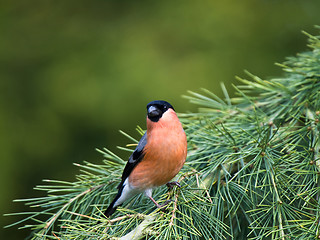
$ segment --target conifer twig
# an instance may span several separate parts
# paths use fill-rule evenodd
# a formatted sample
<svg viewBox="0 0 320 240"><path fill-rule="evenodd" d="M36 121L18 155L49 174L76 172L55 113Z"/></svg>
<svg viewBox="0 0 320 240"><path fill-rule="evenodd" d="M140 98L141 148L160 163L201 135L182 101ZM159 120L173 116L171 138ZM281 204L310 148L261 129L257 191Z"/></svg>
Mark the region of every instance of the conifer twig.
<svg viewBox="0 0 320 240"><path fill-rule="evenodd" d="M100 184L102 185L95 186L88 189L77 195L69 200L58 212L54 214L52 218L45 224L44 229L48 229L64 211L68 206L76 200L80 198L84 195L85 195L94 190L104 186L106 184Z"/></svg>

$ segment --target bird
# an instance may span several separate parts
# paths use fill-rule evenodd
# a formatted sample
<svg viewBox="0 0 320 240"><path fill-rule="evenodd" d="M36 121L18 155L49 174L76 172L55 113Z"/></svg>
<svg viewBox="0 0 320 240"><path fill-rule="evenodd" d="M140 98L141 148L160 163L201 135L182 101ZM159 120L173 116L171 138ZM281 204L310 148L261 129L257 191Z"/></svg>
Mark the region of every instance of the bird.
<svg viewBox="0 0 320 240"><path fill-rule="evenodd" d="M170 200L166 201L163 205L158 204L152 197L152 189L166 184L170 189L174 186L181 187L177 181L170 182L178 173L184 165L187 155L187 137L180 121L172 105L166 101L160 100L156 100L147 104L147 114L146 121L147 129L133 152L129 158L122 174L121 181L117 188L118 192L114 199L104 213L105 217L110 217L122 203L134 196L142 192L155 204L157 208L162 208L170 202Z"/></svg>

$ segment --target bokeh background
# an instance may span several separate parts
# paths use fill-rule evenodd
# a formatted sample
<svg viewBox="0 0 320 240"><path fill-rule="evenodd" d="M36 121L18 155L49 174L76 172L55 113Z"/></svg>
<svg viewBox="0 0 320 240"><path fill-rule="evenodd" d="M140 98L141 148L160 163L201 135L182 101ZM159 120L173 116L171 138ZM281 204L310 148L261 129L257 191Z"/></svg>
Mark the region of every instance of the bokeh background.
<svg viewBox="0 0 320 240"><path fill-rule="evenodd" d="M172 103L179 112L196 111L196 107L190 104L180 96L190 90L199 92L201 88L206 88L221 96L220 82L224 82L232 94L231 84L236 82L234 75L245 76L244 69L264 78L280 75L282 70L273 63L282 61L287 57L306 50L307 37L302 34L301 29L313 34L319 34L313 25L320 24L320 0L291 0L193 1L138 1L76 0L65 1L43 0L17 1L12 0L0 2L0 183L0 201L1 227L20 219L20 217L2 217L3 213L29 211L22 203L12 203L13 199L34 197L42 194L32 189L44 179L72 180L79 170L71 164L85 160L101 164L102 156L94 149L107 147L127 159L127 154L117 149L117 145L125 145L128 140L118 132L119 128L138 138L135 129L136 125L145 126L145 105L153 99L164 99ZM22 239L30 234L28 230L4 229L0 228L0 239Z"/></svg>

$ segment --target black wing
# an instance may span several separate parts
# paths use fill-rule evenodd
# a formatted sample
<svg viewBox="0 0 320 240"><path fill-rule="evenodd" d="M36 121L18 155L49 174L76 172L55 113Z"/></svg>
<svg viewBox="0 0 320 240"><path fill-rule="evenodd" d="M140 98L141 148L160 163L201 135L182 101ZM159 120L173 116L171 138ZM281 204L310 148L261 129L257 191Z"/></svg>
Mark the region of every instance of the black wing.
<svg viewBox="0 0 320 240"><path fill-rule="evenodd" d="M119 185L118 184L118 188L119 190L122 186L127 177L128 177L136 165L143 159L144 153L143 151L145 146L147 143L147 133L145 133L140 140L135 150L129 158L129 159L125 167L122 175L122 179Z"/></svg>

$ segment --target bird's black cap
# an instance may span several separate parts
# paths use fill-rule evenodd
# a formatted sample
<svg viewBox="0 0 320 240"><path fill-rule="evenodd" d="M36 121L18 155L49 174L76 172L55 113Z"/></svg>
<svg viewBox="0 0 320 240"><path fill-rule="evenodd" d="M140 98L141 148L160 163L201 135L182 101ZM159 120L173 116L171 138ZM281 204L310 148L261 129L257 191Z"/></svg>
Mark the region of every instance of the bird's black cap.
<svg viewBox="0 0 320 240"><path fill-rule="evenodd" d="M166 111L171 108L172 109L174 110L173 106L169 103L165 101L161 100L156 100L147 104L147 114L149 119L154 122L158 122L159 120Z"/></svg>

